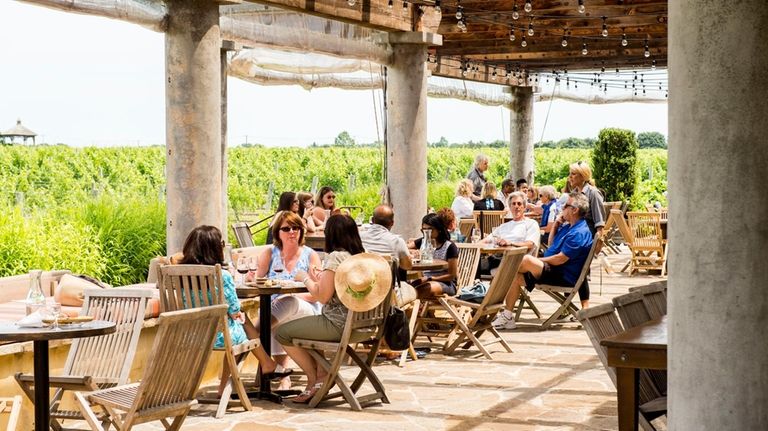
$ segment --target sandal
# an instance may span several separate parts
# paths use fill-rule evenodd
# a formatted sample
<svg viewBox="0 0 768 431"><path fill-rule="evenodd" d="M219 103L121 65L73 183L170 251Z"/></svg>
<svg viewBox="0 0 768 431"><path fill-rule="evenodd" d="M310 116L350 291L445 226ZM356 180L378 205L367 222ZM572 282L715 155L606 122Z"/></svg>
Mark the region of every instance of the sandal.
<svg viewBox="0 0 768 431"><path fill-rule="evenodd" d="M271 372L267 373L263 373L263 377L268 380L278 380L284 377L290 376L293 372L293 370L289 368L283 368L283 365L277 364L275 369Z"/></svg>
<svg viewBox="0 0 768 431"><path fill-rule="evenodd" d="M322 386L323 382L318 382L310 388L303 391L297 396L291 400L292 402L300 404L308 404L313 397L316 393Z"/></svg>

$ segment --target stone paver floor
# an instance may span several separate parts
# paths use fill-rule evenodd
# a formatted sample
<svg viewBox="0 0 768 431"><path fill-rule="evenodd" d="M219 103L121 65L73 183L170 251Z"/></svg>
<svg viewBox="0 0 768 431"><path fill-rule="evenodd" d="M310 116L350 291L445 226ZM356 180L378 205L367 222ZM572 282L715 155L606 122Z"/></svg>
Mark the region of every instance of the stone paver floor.
<svg viewBox="0 0 768 431"><path fill-rule="evenodd" d="M433 345L433 351L423 360L408 363L401 369L394 362L384 361L374 368L386 387L391 404L371 403L361 412L352 412L346 404L321 404L320 408L312 409L286 401L282 406L263 401L254 401L254 409L249 413L233 409L222 419L211 418L213 406L197 406L184 423L183 429L192 431L217 430L363 430L367 431L388 430L617 430L615 389L599 360L584 330L572 324L542 332L525 322L536 322L535 316L526 309L517 330L502 332L514 352L506 353L499 345L491 346L495 360L471 359L477 350L462 351L450 357L440 353L439 345ZM605 273L597 261L593 264L591 285L593 306L608 302L613 297L627 292L629 287L657 281L661 277L643 274L629 277L624 273ZM554 311L555 303L544 294L534 291L532 297L543 313ZM620 269L627 258L627 254L607 257L616 269ZM161 429L159 423L141 425L140 430ZM295 385L302 386L298 376Z"/></svg>

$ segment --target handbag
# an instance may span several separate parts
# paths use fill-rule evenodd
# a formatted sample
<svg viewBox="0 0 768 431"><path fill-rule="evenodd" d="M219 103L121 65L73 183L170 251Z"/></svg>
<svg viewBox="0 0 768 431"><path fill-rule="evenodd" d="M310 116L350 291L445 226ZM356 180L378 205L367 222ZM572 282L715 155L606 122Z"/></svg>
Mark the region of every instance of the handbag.
<svg viewBox="0 0 768 431"><path fill-rule="evenodd" d="M473 286L461 288L457 297L459 300L481 304L486 296L488 290L488 286L484 283L477 281Z"/></svg>
<svg viewBox="0 0 768 431"><path fill-rule="evenodd" d="M391 308L385 324L384 333L384 339L391 350L404 350L408 348L410 344L410 330L407 317L404 311L393 305Z"/></svg>

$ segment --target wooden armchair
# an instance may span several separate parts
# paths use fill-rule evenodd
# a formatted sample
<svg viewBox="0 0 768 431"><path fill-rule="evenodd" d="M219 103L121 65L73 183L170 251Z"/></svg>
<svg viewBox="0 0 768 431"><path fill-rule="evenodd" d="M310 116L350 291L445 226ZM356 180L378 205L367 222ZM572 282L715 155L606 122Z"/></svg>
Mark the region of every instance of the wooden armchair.
<svg viewBox="0 0 768 431"><path fill-rule="evenodd" d="M391 294L387 295L381 303L370 310L361 312L356 312L349 310L341 338L338 342L333 342L294 338L293 344L308 350L317 363L328 372L322 386L316 393L309 403L309 407L315 407L325 400L343 397L354 411L362 411L362 404L376 400L380 400L385 403L389 403L383 384L373 371L372 367L377 355L383 339L384 325L389 314L394 288L394 276L391 288ZM345 382L340 373L341 365L345 363L348 357L360 370L350 385ZM354 345L366 341L371 346L364 361L355 351ZM374 389L373 393L360 396L356 395L367 378ZM324 356L325 351L334 352L329 360ZM339 392L329 393L333 386L338 386Z"/></svg>
<svg viewBox="0 0 768 431"><path fill-rule="evenodd" d="M642 324L652 319L643 300L643 295L640 291L635 291L612 298L612 302L615 307L624 328L629 329Z"/></svg>
<svg viewBox="0 0 768 431"><path fill-rule="evenodd" d="M487 349L488 346L498 343L508 352L512 352L511 348L492 325L493 320L497 313L503 310L505 306L504 300L508 290L514 279L524 256L528 250L523 247L510 249L505 251L498 271L492 281L484 299L480 304L464 301L454 297L437 297L438 302L450 316L456 338L445 349L446 354L450 354L463 344L462 348L466 349L473 345L480 350L479 356L484 356L489 359L494 359ZM480 336L487 331L493 335L492 339L484 343L479 340Z"/></svg>
<svg viewBox="0 0 768 431"><path fill-rule="evenodd" d="M557 310L541 324L540 329L544 330L549 328L552 324L557 322L566 312L570 314L575 318L578 308L574 305L573 301L582 283L586 282L586 276L589 270L598 242L595 238L583 266L580 275L573 287L541 284L537 284L536 288L547 294L560 304ZM563 324L568 322L559 322Z"/></svg>
<svg viewBox="0 0 768 431"><path fill-rule="evenodd" d="M60 406L65 390L92 391L124 384L128 382L132 362L135 355L141 329L143 325L146 305L153 294L152 289L116 289L85 289L84 304L80 314L92 316L97 320L111 321L116 323L116 332L111 334L73 340L61 375L49 377L50 387L56 389L51 401L50 409L51 427L56 430L64 429L61 421L68 419L83 420L83 415L77 410L62 410ZM34 403L34 377L17 372L15 379L27 397ZM104 414L98 418L106 425L109 421Z"/></svg>
<svg viewBox="0 0 768 431"><path fill-rule="evenodd" d="M661 214L656 212L628 212L627 214L631 236L631 242L630 249L632 253L629 270L630 275L640 269L659 269L664 276L665 270L665 262L666 242L663 238L660 224Z"/></svg>
<svg viewBox="0 0 768 431"><path fill-rule="evenodd" d="M254 246L253 238L249 223L243 222L237 222L232 225L233 232L240 248L246 247L250 247Z"/></svg>
<svg viewBox="0 0 768 431"><path fill-rule="evenodd" d="M215 305L225 304L221 269L220 265L211 266L201 265L164 265L159 268L158 275L158 287L160 292L161 312L200 308ZM230 377L219 401L216 416L218 418L223 416L229 404L233 390L238 394L239 400L233 402L239 403L246 411L250 411L252 407L241 378L240 369L242 362L247 356L249 352L259 346L259 340L255 339L233 346L226 319L226 313L219 321L219 330L223 333L224 347L215 349L224 352L225 362L230 371Z"/></svg>
<svg viewBox="0 0 768 431"><path fill-rule="evenodd" d="M491 234L493 230L504 222L504 216L507 211L496 211L484 210L482 211L473 211L474 217L482 233L483 238Z"/></svg>
<svg viewBox="0 0 768 431"><path fill-rule="evenodd" d="M9 416L6 428L7 431L16 431L22 405L22 397L18 395L17 396L0 398L0 413L8 413Z"/></svg>
<svg viewBox="0 0 768 431"><path fill-rule="evenodd" d="M465 238L465 242L470 242L471 233L473 228L477 227L477 221L473 218L460 218L458 227L460 232Z"/></svg>
<svg viewBox="0 0 768 431"><path fill-rule="evenodd" d="M91 428L96 431L105 430L94 411L93 406L101 406L119 431L128 431L137 424L159 420L167 430L179 430L191 407L196 404L195 395L203 377L216 335L218 324L227 316L226 304L164 313L158 319L159 328L152 347L152 355L145 367L140 383L119 386L88 393L75 392L75 396L80 409ZM167 422L167 418L173 418L172 423Z"/></svg>

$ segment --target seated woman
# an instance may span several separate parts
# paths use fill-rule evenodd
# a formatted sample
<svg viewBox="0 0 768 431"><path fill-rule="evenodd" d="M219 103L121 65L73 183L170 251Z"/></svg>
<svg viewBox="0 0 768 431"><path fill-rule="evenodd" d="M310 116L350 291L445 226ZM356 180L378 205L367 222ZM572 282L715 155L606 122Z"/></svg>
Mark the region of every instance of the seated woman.
<svg viewBox="0 0 768 431"><path fill-rule="evenodd" d="M299 202L294 192L286 191L288 192L283 192L280 196L278 206L275 214L272 220L269 224L270 229L268 229L267 234L266 242L269 243L273 242L272 230L271 228L275 223L276 220L281 212L286 211L297 213L299 212Z"/></svg>
<svg viewBox="0 0 768 431"><path fill-rule="evenodd" d="M540 223L540 228L542 233L541 240L541 244L548 244L549 235L557 214L556 197L556 192L553 186L548 185L540 188L539 191L539 195L542 211L542 215Z"/></svg>
<svg viewBox="0 0 768 431"><path fill-rule="evenodd" d="M350 257L365 252L355 222L350 216L338 214L328 218L325 229L325 250L328 255L324 263L322 273L314 268L307 272L297 272L295 279L304 283L311 294L324 304L320 315L301 318L281 325L277 331L276 338L288 354L307 375L307 387L300 395L292 400L297 403L308 403L320 387L327 373L304 348L293 346L292 341L295 337L323 341L340 341L349 309L340 300L335 282L337 268Z"/></svg>
<svg viewBox="0 0 768 431"><path fill-rule="evenodd" d="M488 210L499 211L504 210L504 203L496 198L497 196L497 190L493 182L487 181L482 189L481 195L481 199L474 203L474 210Z"/></svg>
<svg viewBox="0 0 768 431"><path fill-rule="evenodd" d="M323 229L323 225L317 225L312 215L314 208L314 197L311 193L299 192L297 196L299 203L299 208L298 213L305 225L307 232L315 232Z"/></svg>
<svg viewBox="0 0 768 431"><path fill-rule="evenodd" d="M336 195L334 189L329 186L324 186L319 191L315 199L315 206L313 210L313 216L315 224L318 225L324 224L326 220L326 209L332 214L335 214L337 210L336 207Z"/></svg>
<svg viewBox="0 0 768 431"><path fill-rule="evenodd" d="M456 282L458 270L458 248L450 239L448 231L441 217L436 214L428 214L422 218L422 229L430 229L432 239L435 243L434 259L446 260L448 263L448 270L424 271L421 278L412 281L411 284L416 288L419 299L425 299L444 294L451 295L455 295L456 291ZM412 243L414 251L419 251L423 238L417 238Z"/></svg>
<svg viewBox="0 0 768 431"><path fill-rule="evenodd" d="M446 207L439 209L436 213L441 219L446 227L450 235L451 241L458 242L464 242L466 239L464 235L460 231L457 225L456 218L454 212L449 208Z"/></svg>
<svg viewBox="0 0 768 431"><path fill-rule="evenodd" d="M202 225L192 230L185 240L183 247L183 256L179 264L212 265L224 265L223 243L221 233L217 227ZM259 336L258 332L250 323L247 316L241 310L232 275L226 271L222 271L222 278L225 302L229 305L227 324L233 345L237 345ZM257 357L261 371L270 379L285 378L291 374L292 370L286 369L276 362L259 346L251 352ZM220 397L229 379L230 372L226 360L224 360L218 394ZM219 348L225 347L223 333L218 332L214 347Z"/></svg>
<svg viewBox="0 0 768 431"><path fill-rule="evenodd" d="M451 206L451 208L457 218L472 218L473 214L474 204L471 198L473 189L473 185L471 181L467 179L463 179L458 185L456 191L456 195Z"/></svg>
<svg viewBox="0 0 768 431"><path fill-rule="evenodd" d="M297 214L289 211L279 213L271 230L274 238L273 245L265 249L259 257L257 276L272 279L293 280L296 274L300 272L307 272L312 268L319 268L321 264L319 257L315 251L303 245L305 232L302 220ZM272 318L271 325L273 330L283 323L303 317L320 314L320 305L318 299L309 293L303 293L292 295L273 295L271 306ZM272 353L276 362L282 366L287 366L288 359L283 349L274 339L273 334ZM290 380L286 378L280 382L280 389L290 389ZM261 323L257 320L254 326L258 329Z"/></svg>

